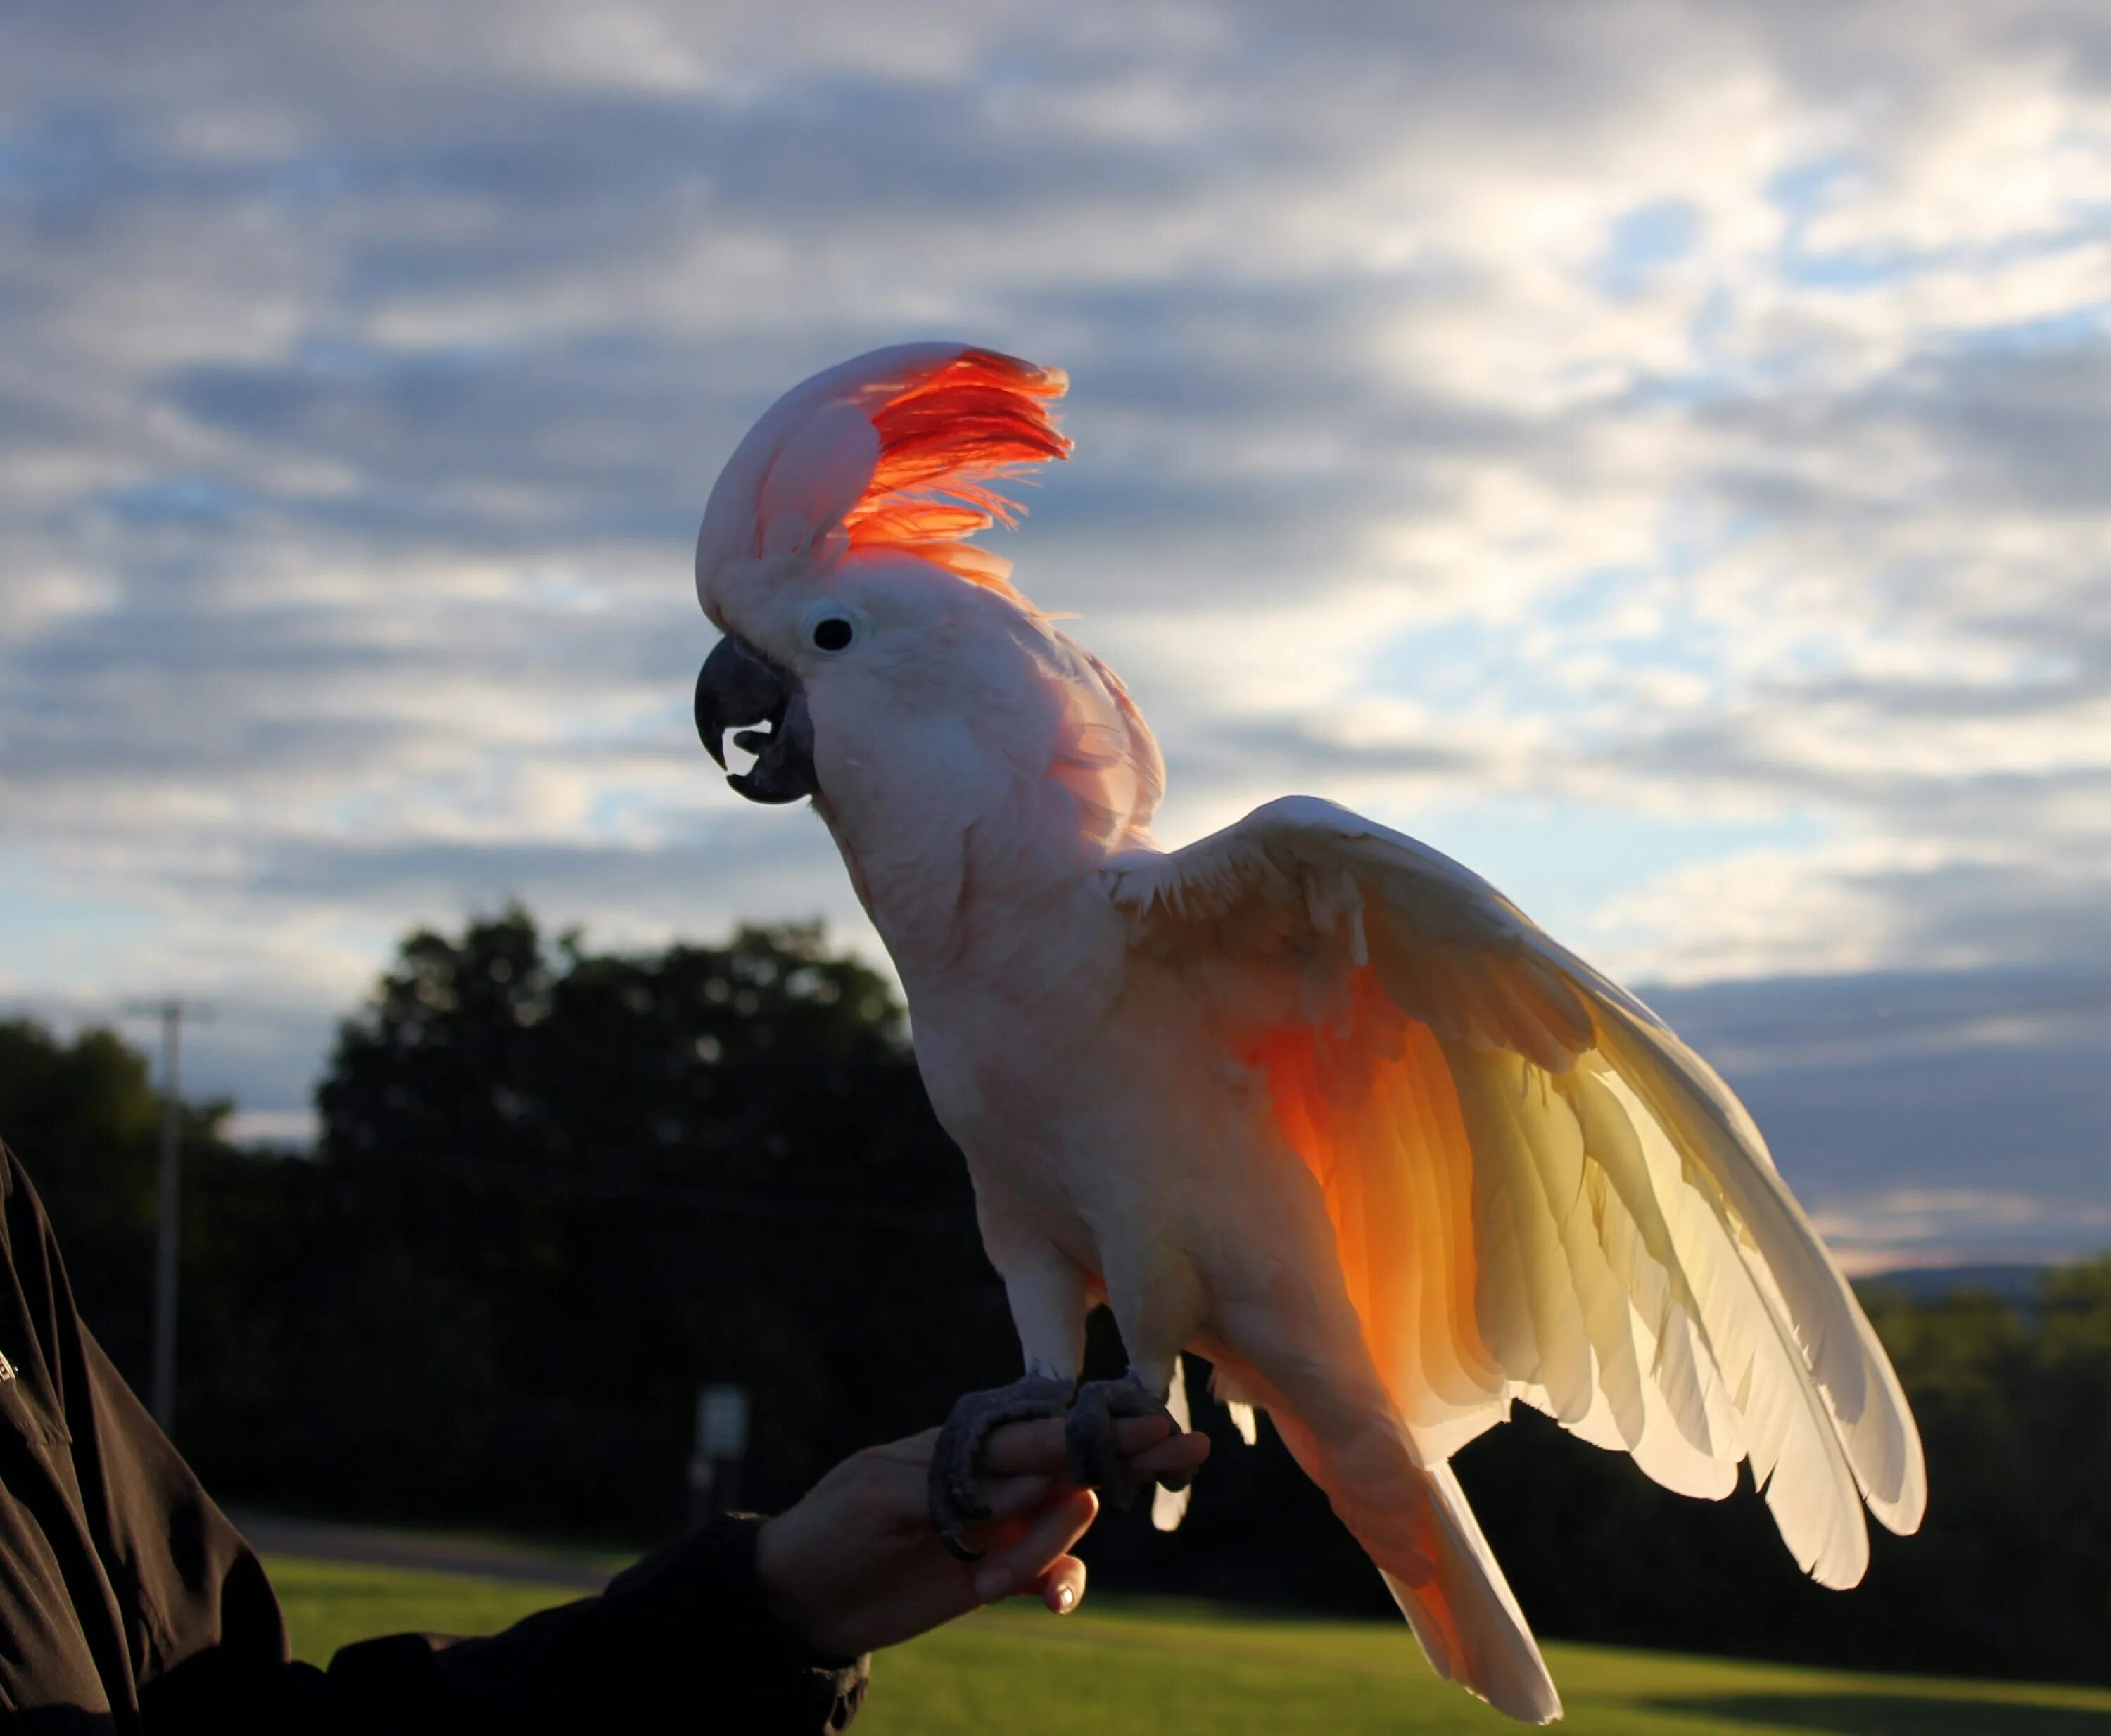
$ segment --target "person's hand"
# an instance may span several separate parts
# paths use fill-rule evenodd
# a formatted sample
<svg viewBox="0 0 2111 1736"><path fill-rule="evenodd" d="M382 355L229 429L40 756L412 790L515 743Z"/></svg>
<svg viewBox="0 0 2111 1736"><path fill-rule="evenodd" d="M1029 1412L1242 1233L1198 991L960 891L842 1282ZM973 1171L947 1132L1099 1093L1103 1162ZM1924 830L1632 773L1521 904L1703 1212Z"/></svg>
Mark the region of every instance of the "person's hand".
<svg viewBox="0 0 2111 1736"><path fill-rule="evenodd" d="M1096 1497L1070 1484L1065 1467L1064 1420L1058 1420L1009 1425L992 1433L984 1452L982 1493L993 1516L967 1529L966 1540L986 1553L977 1563L960 1563L940 1543L928 1519L928 1467L937 1430L860 1452L833 1470L796 1507L765 1523L756 1543L757 1571L771 1612L817 1656L846 1657L901 1642L982 1605L1015 1595L1037 1594L1052 1613L1068 1613L1083 1597L1086 1568L1069 1552L1097 1515ZM1192 1475L1208 1456L1209 1441L1199 1434L1177 1434L1164 1416L1119 1421L1115 1438L1131 1478L1142 1484L1162 1475Z"/></svg>

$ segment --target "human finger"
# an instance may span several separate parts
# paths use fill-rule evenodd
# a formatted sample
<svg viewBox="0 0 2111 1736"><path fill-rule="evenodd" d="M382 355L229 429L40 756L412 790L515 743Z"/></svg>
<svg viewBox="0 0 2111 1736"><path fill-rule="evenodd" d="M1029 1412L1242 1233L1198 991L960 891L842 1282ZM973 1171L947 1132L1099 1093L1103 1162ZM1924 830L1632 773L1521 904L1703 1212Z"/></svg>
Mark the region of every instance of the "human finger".
<svg viewBox="0 0 2111 1736"><path fill-rule="evenodd" d="M1004 1425L991 1433L984 1444L980 1462L983 1470L999 1475L1059 1474L1065 1466L1065 1419L1060 1417Z"/></svg>
<svg viewBox="0 0 2111 1736"><path fill-rule="evenodd" d="M1125 1458L1143 1452L1181 1432L1169 1416L1160 1415L1146 1417L1122 1419L1116 1422L1113 1431L1116 1454Z"/></svg>
<svg viewBox="0 0 2111 1736"><path fill-rule="evenodd" d="M1044 1474L1034 1474L983 1479L978 1487L978 1495L992 1518L1002 1519L1022 1514L1051 1500L1069 1488L1068 1479Z"/></svg>
<svg viewBox="0 0 2111 1736"><path fill-rule="evenodd" d="M1090 1490L1077 1490L1053 1502L1037 1515L1018 1540L992 1553L975 1574L974 1590L983 1602L994 1602L1029 1587L1088 1529L1098 1511L1098 1501Z"/></svg>
<svg viewBox="0 0 2111 1736"><path fill-rule="evenodd" d="M985 1470L998 1475L1049 1474L1063 1471L1067 1463L1065 1447L1066 1419L1055 1418L1006 1425L992 1432L985 1444L981 1461ZM1117 1420L1114 1429L1116 1453L1125 1457L1142 1452L1178 1433L1169 1417L1159 1416Z"/></svg>
<svg viewBox="0 0 2111 1736"><path fill-rule="evenodd" d="M1051 1614L1064 1615L1072 1612L1082 1601L1087 1581L1087 1570L1083 1561L1065 1552L1050 1564L1027 1589L1035 1594Z"/></svg>
<svg viewBox="0 0 2111 1736"><path fill-rule="evenodd" d="M981 1497L990 1511L987 1516L965 1528L963 1539L986 1556L1001 1552L1025 1536L1037 1510L1076 1492L1066 1475L1019 1476L983 1482L980 1486Z"/></svg>
<svg viewBox="0 0 2111 1736"><path fill-rule="evenodd" d="M1196 1431L1173 1436L1125 1459L1124 1470L1146 1481L1164 1476L1192 1476L1209 1457L1212 1445L1208 1437Z"/></svg>
<svg viewBox="0 0 2111 1736"><path fill-rule="evenodd" d="M1039 1475L1068 1479L1065 1418L1009 1424L992 1432L985 1445L980 1462L985 1473L993 1477ZM1117 1420L1114 1431L1116 1456L1133 1462L1130 1468L1152 1473L1198 1466L1207 1453L1206 1438L1192 1432L1183 1434L1169 1417L1164 1416ZM1169 1457L1142 1462L1140 1456L1169 1447Z"/></svg>

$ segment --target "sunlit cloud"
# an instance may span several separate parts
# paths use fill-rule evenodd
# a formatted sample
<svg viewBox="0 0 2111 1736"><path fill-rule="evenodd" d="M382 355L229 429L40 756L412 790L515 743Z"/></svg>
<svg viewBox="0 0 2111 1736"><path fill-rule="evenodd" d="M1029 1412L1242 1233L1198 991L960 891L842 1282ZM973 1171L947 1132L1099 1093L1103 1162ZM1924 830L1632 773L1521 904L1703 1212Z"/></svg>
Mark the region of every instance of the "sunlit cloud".
<svg viewBox="0 0 2111 1736"><path fill-rule="evenodd" d="M511 3L18 20L0 75L0 993L61 1011L174 986L275 1012L199 1050L257 1116L297 1115L329 1025L412 921L450 922L514 895L624 944L815 912L873 945L817 825L746 809L708 774L685 717L708 633L689 593L688 544L716 465L773 395L819 366L911 335L960 335L1069 367L1076 458L1044 479L1008 547L1024 586L1122 671L1164 738L1173 778L1160 835L1177 843L1292 788L1332 795L1452 850L1621 974L1681 984L1975 970L2007 986L2111 957L2111 38L2083 4L1386 8L1299 19L1261 7L570 7Z"/></svg>

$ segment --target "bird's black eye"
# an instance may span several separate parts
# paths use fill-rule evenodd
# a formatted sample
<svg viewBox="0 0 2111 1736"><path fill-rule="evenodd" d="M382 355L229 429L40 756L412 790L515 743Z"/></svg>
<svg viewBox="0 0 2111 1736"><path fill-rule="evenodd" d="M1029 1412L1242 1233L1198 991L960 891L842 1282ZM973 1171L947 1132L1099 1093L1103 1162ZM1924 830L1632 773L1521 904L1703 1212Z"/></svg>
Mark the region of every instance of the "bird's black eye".
<svg viewBox="0 0 2111 1736"><path fill-rule="evenodd" d="M824 616L815 623L811 629L811 640L815 648L824 652L839 652L848 648L854 639L854 629L851 621L840 616Z"/></svg>

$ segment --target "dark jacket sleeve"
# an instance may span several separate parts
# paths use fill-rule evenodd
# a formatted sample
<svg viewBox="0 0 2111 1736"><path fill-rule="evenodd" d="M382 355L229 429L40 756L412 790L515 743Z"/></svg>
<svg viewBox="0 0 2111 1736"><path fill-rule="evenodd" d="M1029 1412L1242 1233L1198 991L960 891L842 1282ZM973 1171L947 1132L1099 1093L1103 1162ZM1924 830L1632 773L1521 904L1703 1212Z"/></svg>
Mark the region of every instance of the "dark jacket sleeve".
<svg viewBox="0 0 2111 1736"><path fill-rule="evenodd" d="M633 1566L601 1595L541 1612L493 1638L457 1641L411 1634L365 1642L342 1650L329 1668L329 1684L347 1711L406 1736L463 1729L824 1733L842 1730L856 1711L866 1685L866 1660L829 1662L807 1656L766 1614L755 1570L756 1519L732 1518Z"/></svg>
<svg viewBox="0 0 2111 1736"><path fill-rule="evenodd" d="M647 1732L755 1733L759 1736L827 1736L847 1726L865 1691L867 1660L829 1662L807 1656L765 1612L753 1565L757 1520L736 1517L636 1563L601 1594L543 1611L488 1638L404 1633L345 1647L324 1671L220 1643L142 1690L148 1736L257 1730L421 1736L591 1731L615 1736Z"/></svg>
<svg viewBox="0 0 2111 1736"><path fill-rule="evenodd" d="M864 1693L865 1660L833 1662L806 1657L766 1614L754 1568L755 1520L730 1520L635 1565L598 1595L543 1611L488 1639L404 1634L347 1647L325 1672L288 1660L282 1615L256 1556L130 1391L78 1317L48 1220L14 1156L0 1145L0 1718L25 1729L143 1731L148 1736L288 1732L423 1736L429 1732L753 1732L815 1736L844 1727Z"/></svg>

